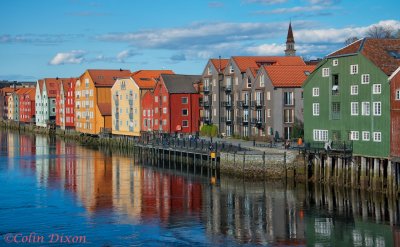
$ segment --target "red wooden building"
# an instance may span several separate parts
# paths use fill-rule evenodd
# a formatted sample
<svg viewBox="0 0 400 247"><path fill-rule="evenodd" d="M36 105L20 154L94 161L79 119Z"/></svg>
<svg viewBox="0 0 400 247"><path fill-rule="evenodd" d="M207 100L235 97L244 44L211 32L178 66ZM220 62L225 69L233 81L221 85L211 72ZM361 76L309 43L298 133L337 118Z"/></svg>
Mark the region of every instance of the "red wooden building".
<svg viewBox="0 0 400 247"><path fill-rule="evenodd" d="M159 81L158 81L154 90L154 130L157 130L162 133L179 133L194 134L199 131L200 119L200 106L199 102L200 96L198 88L201 78L200 76L194 75L162 74Z"/></svg>
<svg viewBox="0 0 400 247"><path fill-rule="evenodd" d="M35 97L36 89L34 88L28 88L24 93L19 96L19 105L20 109L19 112L20 116L19 117L19 121L23 123L35 123Z"/></svg>
<svg viewBox="0 0 400 247"><path fill-rule="evenodd" d="M56 102L56 125L62 129L69 128L75 128L74 114L75 115L74 109L75 103L75 86L77 79L75 78L69 78L71 79L64 80L60 83L57 91Z"/></svg>
<svg viewBox="0 0 400 247"><path fill-rule="evenodd" d="M139 114L142 114L141 129L142 132L153 131L154 129L154 111L157 109L158 112L158 108L154 108L154 96L153 92L149 91L147 91L143 96L141 100L142 110L143 111ZM151 113L149 116L148 112L153 112L153 116Z"/></svg>
<svg viewBox="0 0 400 247"><path fill-rule="evenodd" d="M389 79L390 83L390 89L391 93L390 96L391 104L390 102L391 108L391 139L390 137L391 143L391 153L392 161L396 163L400 164L400 66L392 75Z"/></svg>

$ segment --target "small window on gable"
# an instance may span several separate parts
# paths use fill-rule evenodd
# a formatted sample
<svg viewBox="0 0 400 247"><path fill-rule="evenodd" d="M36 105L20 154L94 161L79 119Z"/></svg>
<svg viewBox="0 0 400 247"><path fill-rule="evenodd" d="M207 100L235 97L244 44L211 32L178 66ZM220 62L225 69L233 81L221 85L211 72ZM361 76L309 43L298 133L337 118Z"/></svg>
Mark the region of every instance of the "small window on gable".
<svg viewBox="0 0 400 247"><path fill-rule="evenodd" d="M400 100L400 89L397 89L396 92L395 100Z"/></svg>
<svg viewBox="0 0 400 247"><path fill-rule="evenodd" d="M330 68L323 68L322 71L322 77L329 77L330 72L329 69Z"/></svg>
<svg viewBox="0 0 400 247"><path fill-rule="evenodd" d="M317 87L313 88L313 92L312 90L313 94L312 92L313 97L318 97L319 95L319 89L320 88Z"/></svg>
<svg viewBox="0 0 400 247"><path fill-rule="evenodd" d="M381 94L381 84L373 84L373 94Z"/></svg>
<svg viewBox="0 0 400 247"><path fill-rule="evenodd" d="M210 65L207 70L207 74L210 75L212 74L212 68Z"/></svg>
<svg viewBox="0 0 400 247"><path fill-rule="evenodd" d="M229 67L229 73L234 73L234 69L232 63Z"/></svg>
<svg viewBox="0 0 400 247"><path fill-rule="evenodd" d="M332 62L333 67L334 66L338 66L338 59L334 59Z"/></svg>
<svg viewBox="0 0 400 247"><path fill-rule="evenodd" d="M352 74L358 74L358 64L354 65L350 65L350 74L354 75Z"/></svg>
<svg viewBox="0 0 400 247"><path fill-rule="evenodd" d="M361 84L369 84L370 80L370 75L368 74L362 74L361 79Z"/></svg>
<svg viewBox="0 0 400 247"><path fill-rule="evenodd" d="M265 85L265 76L263 73L260 77L260 87L264 87Z"/></svg>
<svg viewBox="0 0 400 247"><path fill-rule="evenodd" d="M251 88L252 85L251 80L250 78L246 77L247 84L247 88Z"/></svg>

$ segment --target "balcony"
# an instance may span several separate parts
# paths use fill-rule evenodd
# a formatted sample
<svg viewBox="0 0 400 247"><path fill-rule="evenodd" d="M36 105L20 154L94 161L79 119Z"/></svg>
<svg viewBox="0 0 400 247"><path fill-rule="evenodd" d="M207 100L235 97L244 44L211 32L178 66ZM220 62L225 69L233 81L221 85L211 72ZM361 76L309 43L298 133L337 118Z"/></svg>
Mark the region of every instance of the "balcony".
<svg viewBox="0 0 400 247"><path fill-rule="evenodd" d="M230 85L226 85L228 86L224 86L223 89L225 92L226 93L228 94L231 93L232 89L232 86Z"/></svg>
<svg viewBox="0 0 400 247"><path fill-rule="evenodd" d="M225 122L227 125L231 125L232 123L232 119L230 118L225 117L221 117L220 120L221 122Z"/></svg>
<svg viewBox="0 0 400 247"><path fill-rule="evenodd" d="M260 129L260 128L264 128L265 126L264 120L261 118L254 118L251 120L251 124L256 127Z"/></svg>
<svg viewBox="0 0 400 247"><path fill-rule="evenodd" d="M205 101L201 103L201 106L207 108L211 107L212 104L211 101Z"/></svg>
<svg viewBox="0 0 400 247"><path fill-rule="evenodd" d="M115 118L118 119L119 119L119 114L118 110L115 114Z"/></svg>
<svg viewBox="0 0 400 247"><path fill-rule="evenodd" d="M129 116L130 120L133 120L133 113L131 113L133 112L129 113Z"/></svg>
<svg viewBox="0 0 400 247"><path fill-rule="evenodd" d="M251 107L257 108L261 108L264 107L264 101L260 100L254 100L256 101L251 101Z"/></svg>
<svg viewBox="0 0 400 247"><path fill-rule="evenodd" d="M222 101L221 103L223 107L227 107L228 108L233 107L233 105L231 101Z"/></svg>
<svg viewBox="0 0 400 247"><path fill-rule="evenodd" d="M209 94L210 92L210 88L211 87L207 86L208 87L204 86L203 89L204 94Z"/></svg>
<svg viewBox="0 0 400 247"><path fill-rule="evenodd" d="M249 101L238 101L238 106L242 108L248 108L249 106Z"/></svg>
<svg viewBox="0 0 400 247"><path fill-rule="evenodd" d="M132 106L133 104L133 100L131 99L129 99L129 105Z"/></svg>

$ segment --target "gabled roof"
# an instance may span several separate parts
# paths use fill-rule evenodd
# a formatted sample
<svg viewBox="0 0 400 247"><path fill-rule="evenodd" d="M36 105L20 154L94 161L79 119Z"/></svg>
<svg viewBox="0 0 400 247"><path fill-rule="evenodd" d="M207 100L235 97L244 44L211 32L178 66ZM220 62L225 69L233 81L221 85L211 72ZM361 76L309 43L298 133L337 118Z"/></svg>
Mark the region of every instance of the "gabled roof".
<svg viewBox="0 0 400 247"><path fill-rule="evenodd" d="M138 70L140 71L132 72L131 76L139 88L147 88L151 89L154 88L161 74L173 74L175 73L171 70Z"/></svg>
<svg viewBox="0 0 400 247"><path fill-rule="evenodd" d="M167 89L170 94L177 93L197 93L197 91L195 88L193 84L201 80L201 76L199 75L195 75L167 74L161 74L161 77Z"/></svg>
<svg viewBox="0 0 400 247"><path fill-rule="evenodd" d="M274 87L301 87L303 83L307 78L308 75L317 67L312 65L294 66L281 66L277 65L275 66L264 66L264 70L265 69Z"/></svg>
<svg viewBox="0 0 400 247"><path fill-rule="evenodd" d="M112 87L115 82L117 78L125 77L129 77L131 73L130 70L121 70L123 69L117 70L109 70L93 69L89 69L87 70L95 86L98 87L96 86Z"/></svg>
<svg viewBox="0 0 400 247"><path fill-rule="evenodd" d="M229 59L224 59L220 58L222 59L210 59L210 60L213 65L217 70L220 69L220 71L223 71L226 67L228 65Z"/></svg>
<svg viewBox="0 0 400 247"><path fill-rule="evenodd" d="M35 88L29 88L31 89L24 94L30 95L29 96L29 97L31 101L34 100L35 100L35 96L36 90Z"/></svg>
<svg viewBox="0 0 400 247"><path fill-rule="evenodd" d="M351 44L343 48L332 53L327 56L329 58L341 56L345 56L357 54L362 54L383 71L386 75L390 76L400 65L400 39L383 39L369 38L365 38L354 42Z"/></svg>
<svg viewBox="0 0 400 247"><path fill-rule="evenodd" d="M100 112L102 116L111 116L112 110L112 108L111 103L99 103L97 104Z"/></svg>
<svg viewBox="0 0 400 247"><path fill-rule="evenodd" d="M52 98L56 97L58 91L60 87L60 85L63 81L67 81L70 79L68 78L44 78L44 82L46 86L47 93L47 97Z"/></svg>
<svg viewBox="0 0 400 247"><path fill-rule="evenodd" d="M42 93L43 89L44 80L43 79L39 79L41 80L38 80L40 95Z"/></svg>
<svg viewBox="0 0 400 247"><path fill-rule="evenodd" d="M250 67L252 68L248 68L247 71L249 73L254 76L253 77L254 79L257 75L259 68L258 67L254 68L256 67Z"/></svg>
<svg viewBox="0 0 400 247"><path fill-rule="evenodd" d="M15 88L5 87L3 88L1 88L1 90L4 94L11 93L15 91Z"/></svg>
<svg viewBox="0 0 400 247"><path fill-rule="evenodd" d="M21 88L16 91L15 92L16 94L20 96L25 94L25 93L31 89L32 88Z"/></svg>
<svg viewBox="0 0 400 247"><path fill-rule="evenodd" d="M252 67L253 68L258 68L263 65L305 65L305 64L302 58L298 56L233 56L232 58L233 60L239 68L241 72L245 72L248 68Z"/></svg>

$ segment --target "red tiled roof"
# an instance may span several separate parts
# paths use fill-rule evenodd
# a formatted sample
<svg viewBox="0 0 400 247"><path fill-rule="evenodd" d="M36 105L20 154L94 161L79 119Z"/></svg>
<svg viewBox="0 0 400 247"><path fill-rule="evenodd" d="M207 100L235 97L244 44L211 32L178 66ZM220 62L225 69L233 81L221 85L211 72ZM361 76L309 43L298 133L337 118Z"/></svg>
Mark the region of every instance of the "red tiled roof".
<svg viewBox="0 0 400 247"><path fill-rule="evenodd" d="M21 88L16 91L15 92L16 94L21 95L25 94L29 89L30 89L32 88Z"/></svg>
<svg viewBox="0 0 400 247"><path fill-rule="evenodd" d="M97 104L99 109L99 110L103 117L104 116L111 116L112 110L111 103L99 103Z"/></svg>
<svg viewBox="0 0 400 247"><path fill-rule="evenodd" d="M96 87L99 86L112 87L115 82L117 78L125 77L129 77L131 73L130 70L104 70L91 69L87 70Z"/></svg>
<svg viewBox="0 0 400 247"><path fill-rule="evenodd" d="M259 69L257 66L256 68L252 67L253 68L248 68L248 69L251 73L253 76L254 77L256 77Z"/></svg>
<svg viewBox="0 0 400 247"><path fill-rule="evenodd" d="M356 53L361 53L371 61L378 67L387 75L391 75L400 65L400 59L397 59L390 55L389 52L393 51L400 55L400 39L382 39L368 38L364 38L353 43L343 48L328 55L327 58L331 57L340 56L350 55Z"/></svg>
<svg viewBox="0 0 400 247"><path fill-rule="evenodd" d="M30 88L30 90L25 93L28 95L29 95L31 101L35 100L36 88Z"/></svg>
<svg viewBox="0 0 400 247"><path fill-rule="evenodd" d="M316 66L310 65L305 65L303 66L264 66L265 71L266 70L269 77L274 87L301 87L303 83L307 77L306 72L312 73Z"/></svg>
<svg viewBox="0 0 400 247"><path fill-rule="evenodd" d="M6 88L2 88L1 90L4 94L9 93L11 93L15 91L15 88L5 87Z"/></svg>
<svg viewBox="0 0 400 247"><path fill-rule="evenodd" d="M157 81L156 81L160 76L162 74L173 74L175 73L171 70L140 70L131 74L131 76L139 87L140 88L154 88Z"/></svg>
<svg viewBox="0 0 400 247"><path fill-rule="evenodd" d="M38 81L40 94L42 92L43 88L43 86L44 80L41 79L39 80Z"/></svg>
<svg viewBox="0 0 400 247"><path fill-rule="evenodd" d="M230 59L211 59L211 61L215 68L218 69L220 68L222 72L225 69L228 64L229 60Z"/></svg>
<svg viewBox="0 0 400 247"><path fill-rule="evenodd" d="M249 68L259 67L263 65L305 65L305 64L302 58L298 56L233 56L232 58L239 68L241 72L244 72Z"/></svg>

